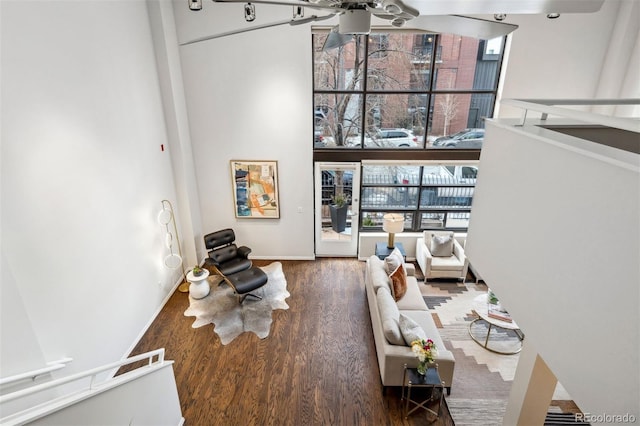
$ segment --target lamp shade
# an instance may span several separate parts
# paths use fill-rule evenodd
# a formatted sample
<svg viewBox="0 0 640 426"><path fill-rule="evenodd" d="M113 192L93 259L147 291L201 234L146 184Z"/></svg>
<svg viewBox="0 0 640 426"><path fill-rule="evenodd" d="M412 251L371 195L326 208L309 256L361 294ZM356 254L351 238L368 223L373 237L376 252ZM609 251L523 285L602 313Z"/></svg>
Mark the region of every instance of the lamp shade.
<svg viewBox="0 0 640 426"><path fill-rule="evenodd" d="M384 221L383 224L383 231L390 233L399 233L403 231L404 227L404 215L400 214L390 213L383 216Z"/></svg>
<svg viewBox="0 0 640 426"><path fill-rule="evenodd" d="M168 225L171 221L173 216L171 210L164 208L159 212L157 220L162 225Z"/></svg>
<svg viewBox="0 0 640 426"><path fill-rule="evenodd" d="M167 255L164 260L165 266L172 269L176 269L182 265L182 258L178 254L172 253L168 255Z"/></svg>
<svg viewBox="0 0 640 426"><path fill-rule="evenodd" d="M327 51L341 47L347 44L353 40L353 34L343 34L339 33L337 27L333 29L328 35L322 48L322 51Z"/></svg>

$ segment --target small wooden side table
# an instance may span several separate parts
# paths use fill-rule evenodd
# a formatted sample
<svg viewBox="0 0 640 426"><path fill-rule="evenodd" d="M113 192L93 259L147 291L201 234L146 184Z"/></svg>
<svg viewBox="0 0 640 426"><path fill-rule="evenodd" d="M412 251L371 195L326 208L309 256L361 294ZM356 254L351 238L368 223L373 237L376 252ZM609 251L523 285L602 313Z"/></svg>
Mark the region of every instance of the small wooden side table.
<svg viewBox="0 0 640 426"><path fill-rule="evenodd" d="M437 364L433 367L428 367L426 375L419 375L416 368L408 368L405 363L403 375L402 398L405 402L404 407L404 412L405 420L411 414L419 408L421 408L427 412L427 420L433 422L438 419L444 395L444 391L445 383L441 381L437 368ZM416 392L413 398L422 398L419 400L412 399L412 392L413 388L424 390L422 393ZM437 402L436 407L431 407L426 404L434 402ZM428 419L430 414L433 419ZM410 403L412 407L410 410Z"/></svg>
<svg viewBox="0 0 640 426"><path fill-rule="evenodd" d="M394 248L388 248L386 242L377 242L376 245L375 254L379 259L383 260L390 255ZM402 254L404 259L406 260L406 253L402 243L396 242L395 245L399 250Z"/></svg>

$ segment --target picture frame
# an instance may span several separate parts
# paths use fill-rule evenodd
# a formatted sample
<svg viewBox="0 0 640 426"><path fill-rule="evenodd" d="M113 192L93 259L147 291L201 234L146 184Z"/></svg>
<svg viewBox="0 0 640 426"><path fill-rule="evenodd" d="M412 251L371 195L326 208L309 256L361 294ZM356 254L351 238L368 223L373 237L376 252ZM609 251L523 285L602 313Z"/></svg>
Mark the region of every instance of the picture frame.
<svg viewBox="0 0 640 426"><path fill-rule="evenodd" d="M278 186L278 174L277 161L264 161L230 160L235 217L241 219L276 219L280 218Z"/></svg>

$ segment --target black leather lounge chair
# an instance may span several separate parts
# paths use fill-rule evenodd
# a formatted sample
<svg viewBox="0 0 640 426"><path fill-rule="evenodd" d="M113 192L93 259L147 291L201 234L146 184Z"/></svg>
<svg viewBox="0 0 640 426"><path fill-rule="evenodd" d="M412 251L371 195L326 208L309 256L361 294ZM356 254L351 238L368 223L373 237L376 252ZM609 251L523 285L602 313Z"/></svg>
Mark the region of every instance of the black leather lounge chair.
<svg viewBox="0 0 640 426"><path fill-rule="evenodd" d="M223 277L224 281L232 287L239 299L239 303L243 302L247 296L251 296L261 300L261 296L250 293L266 284L268 280L266 273L257 267L253 267L251 260L247 258L252 249L245 246L237 247L235 243L235 234L233 230L229 228L208 234L204 238L205 245L208 251L208 255L207 264L211 266Z"/></svg>

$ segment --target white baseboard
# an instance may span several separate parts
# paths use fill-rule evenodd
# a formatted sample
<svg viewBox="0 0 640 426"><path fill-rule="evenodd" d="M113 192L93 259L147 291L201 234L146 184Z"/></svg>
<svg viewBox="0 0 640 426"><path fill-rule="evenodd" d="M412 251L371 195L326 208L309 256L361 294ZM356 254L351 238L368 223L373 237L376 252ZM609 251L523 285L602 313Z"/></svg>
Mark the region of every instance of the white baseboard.
<svg viewBox="0 0 640 426"><path fill-rule="evenodd" d="M315 260L315 256L250 256L250 259L255 260L275 260L273 261L282 260Z"/></svg>

